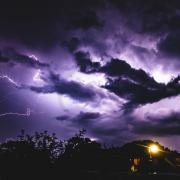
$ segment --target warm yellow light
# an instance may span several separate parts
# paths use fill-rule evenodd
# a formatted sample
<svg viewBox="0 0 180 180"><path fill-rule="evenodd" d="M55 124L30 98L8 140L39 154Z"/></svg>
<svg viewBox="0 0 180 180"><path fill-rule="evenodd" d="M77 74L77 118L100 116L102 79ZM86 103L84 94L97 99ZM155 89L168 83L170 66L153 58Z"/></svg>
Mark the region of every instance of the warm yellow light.
<svg viewBox="0 0 180 180"><path fill-rule="evenodd" d="M158 153L159 151L159 147L156 145L150 145L149 148L149 152L152 153Z"/></svg>

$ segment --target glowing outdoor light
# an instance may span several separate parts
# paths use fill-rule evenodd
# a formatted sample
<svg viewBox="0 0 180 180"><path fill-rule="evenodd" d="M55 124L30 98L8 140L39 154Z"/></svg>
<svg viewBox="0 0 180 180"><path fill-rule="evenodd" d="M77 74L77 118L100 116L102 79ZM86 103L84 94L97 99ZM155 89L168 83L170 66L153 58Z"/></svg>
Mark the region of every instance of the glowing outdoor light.
<svg viewBox="0 0 180 180"><path fill-rule="evenodd" d="M153 154L157 154L160 150L158 146L154 144L153 144L148 147L149 149L150 158L152 158L151 154L152 155Z"/></svg>

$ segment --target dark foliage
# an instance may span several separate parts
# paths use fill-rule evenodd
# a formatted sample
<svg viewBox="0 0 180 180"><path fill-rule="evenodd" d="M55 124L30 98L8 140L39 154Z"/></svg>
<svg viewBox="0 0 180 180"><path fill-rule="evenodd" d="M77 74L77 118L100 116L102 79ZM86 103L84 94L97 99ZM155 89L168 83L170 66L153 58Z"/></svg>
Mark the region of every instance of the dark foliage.
<svg viewBox="0 0 180 180"><path fill-rule="evenodd" d="M92 176L98 176L99 173L106 174L110 173L129 172L133 157L134 158L140 158L144 160L143 168L140 169L143 173L147 170L149 155L147 148L148 144L156 143L150 140L136 141L128 143L121 147L103 148L100 143L93 141L85 137L85 130L80 131L73 137L65 141L61 141L56 138L55 134L50 135L45 131L41 133L36 132L34 135L25 134L24 130L22 130L21 135L19 135L17 140L9 140L0 145L0 166L1 172L0 177L5 180L14 179L48 179L46 178L56 179L56 177L63 177L63 179L69 179L72 175L78 177L82 176L82 178L89 174L93 178ZM171 151L157 143L163 153L155 158L162 160L161 162L159 170L167 171L166 165L164 159L167 158L171 160L180 155L175 151Z"/></svg>

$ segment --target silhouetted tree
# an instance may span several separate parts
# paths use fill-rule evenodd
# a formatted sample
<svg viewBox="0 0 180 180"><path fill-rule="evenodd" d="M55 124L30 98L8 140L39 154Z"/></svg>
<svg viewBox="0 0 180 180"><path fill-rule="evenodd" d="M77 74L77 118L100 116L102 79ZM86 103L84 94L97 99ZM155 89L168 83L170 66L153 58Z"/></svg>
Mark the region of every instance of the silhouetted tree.
<svg viewBox="0 0 180 180"><path fill-rule="evenodd" d="M60 157L63 161L63 167L67 167L75 170L80 169L94 169L98 162L98 158L101 151L102 151L101 146L100 144L94 141L92 141L88 138L84 137L86 131L84 130L80 130L78 134L77 134L73 137L67 140L65 143L64 153Z"/></svg>
<svg viewBox="0 0 180 180"><path fill-rule="evenodd" d="M2 171L4 175L2 176L14 176L17 174L22 176L31 171L34 171L29 175L35 174L39 174L44 175L52 166L52 165L59 156L63 151L63 143L56 138L55 134L49 135L48 135L47 131L45 131L41 133L36 132L34 135L25 134L24 130L22 130L20 135L19 135L17 140L9 140L6 142L1 144L0 147L0 168Z"/></svg>

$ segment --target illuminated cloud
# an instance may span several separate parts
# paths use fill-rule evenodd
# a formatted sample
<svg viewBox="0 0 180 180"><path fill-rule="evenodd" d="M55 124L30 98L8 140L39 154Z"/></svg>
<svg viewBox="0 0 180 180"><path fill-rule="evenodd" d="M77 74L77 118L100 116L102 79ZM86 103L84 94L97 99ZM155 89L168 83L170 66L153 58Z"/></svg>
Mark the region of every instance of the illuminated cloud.
<svg viewBox="0 0 180 180"><path fill-rule="evenodd" d="M0 137L4 138L16 135L19 129L25 128L30 131L46 129L57 133L59 137L67 137L72 135L81 128L86 128L89 136L109 144L117 144L137 138L143 138L155 136L156 140L166 138L168 143L172 140L175 135L178 140L179 116L180 109L178 108L180 89L179 79L180 59L179 47L180 15L180 4L178 0L169 1L159 0L146 1L142 0L89 0L85 1L63 0L56 3L37 3L30 2L27 6L26 2L20 4L12 2L11 6L5 1L0 4L0 20L1 24L0 37L0 114L23 112L28 107L34 112L29 116L30 121L24 121L24 117L8 115L2 116L0 123Z"/></svg>
<svg viewBox="0 0 180 180"><path fill-rule="evenodd" d="M49 67L49 64L40 62L35 56L30 56L22 54L18 52L13 48L5 48L1 51L0 58L1 59L0 63L11 63L9 62L16 64L20 64L30 67L38 69L39 68L45 68Z"/></svg>

